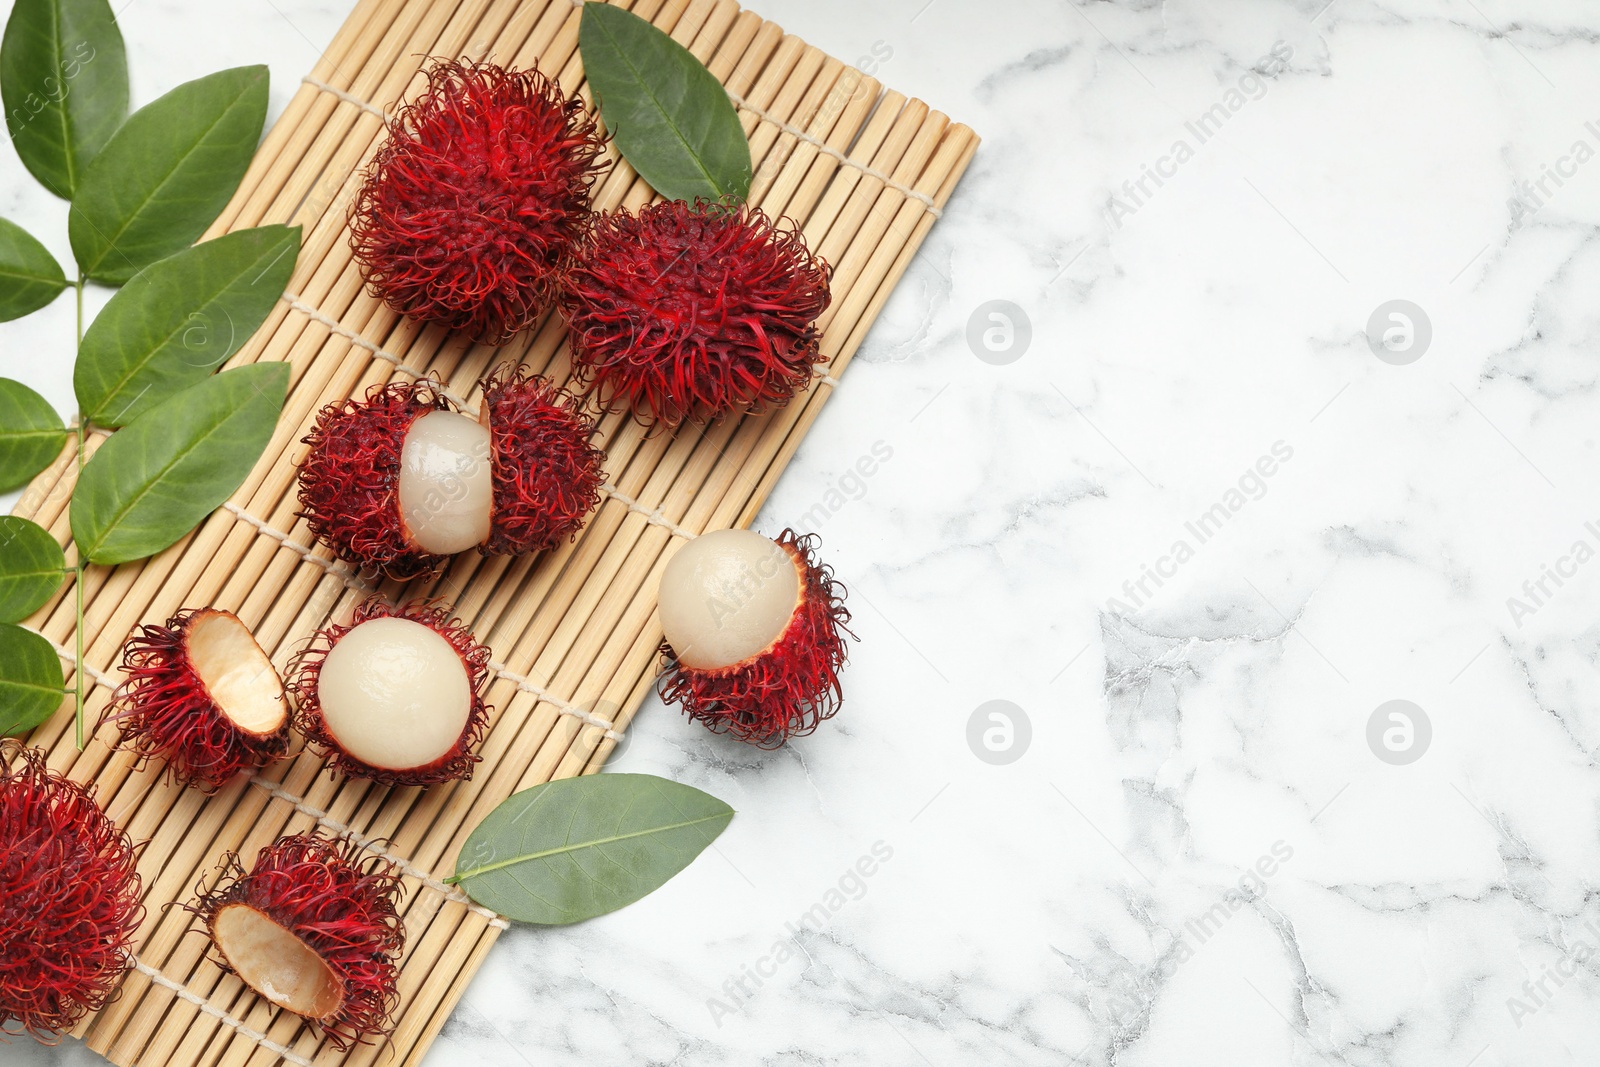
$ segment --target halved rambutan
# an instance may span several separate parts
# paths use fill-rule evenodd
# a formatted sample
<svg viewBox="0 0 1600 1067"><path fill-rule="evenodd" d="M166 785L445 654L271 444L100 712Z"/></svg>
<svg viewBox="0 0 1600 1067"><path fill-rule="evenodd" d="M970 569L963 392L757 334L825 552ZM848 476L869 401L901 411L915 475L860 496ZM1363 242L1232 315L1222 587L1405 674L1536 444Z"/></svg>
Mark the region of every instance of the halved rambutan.
<svg viewBox="0 0 1600 1067"><path fill-rule="evenodd" d="M474 753L486 730L487 709L481 696L491 654L443 604L420 601L394 608L375 596L357 607L350 625L331 625L315 635L298 658L297 671L289 687L297 699L296 726L309 741L326 751L331 771L393 785L428 785L469 778L480 757Z"/></svg>
<svg viewBox="0 0 1600 1067"><path fill-rule="evenodd" d="M132 959L131 945L143 918L135 846L94 801L92 790L48 769L45 752L8 740L0 743L0 1036L23 1033L49 1043L113 1000Z"/></svg>
<svg viewBox="0 0 1600 1067"><path fill-rule="evenodd" d="M219 964L268 1001L319 1025L330 1044L342 1052L392 1030L398 975L397 960L404 948L404 930L397 911L401 877L391 863L350 841L312 832L280 839L261 850L247 874L235 852L224 858L212 887L198 886L198 900L184 908L202 919L220 957Z"/></svg>
<svg viewBox="0 0 1600 1067"><path fill-rule="evenodd" d="M263 767L287 754L290 712L283 680L246 626L231 612L209 609L179 611L162 626L144 625L136 629L123 648L123 668L127 681L119 688L105 718L120 728L119 746L133 750L143 761L161 761L170 779L212 793L242 771Z"/></svg>
<svg viewBox="0 0 1600 1067"><path fill-rule="evenodd" d="M725 530L704 534L685 545L664 569L657 600L666 640L661 647L665 671L658 687L664 702L681 703L686 713L711 729L763 747L778 747L792 737L807 734L836 713L842 698L838 675L847 658L844 641L850 614L843 604L845 591L815 555L818 538L786 529L775 541L748 530Z"/></svg>
<svg viewBox="0 0 1600 1067"><path fill-rule="evenodd" d="M814 365L822 361L815 322L830 304L829 268L809 250L799 230L777 225L758 209L700 200L694 206L682 201L658 203L633 214L623 211L596 216L580 242L573 266L564 277L559 303L567 322L575 376L606 405L626 405L643 421L674 426L686 419L718 418L731 411L784 405L811 381Z"/></svg>
<svg viewBox="0 0 1600 1067"><path fill-rule="evenodd" d="M439 555L425 551L409 538L401 522L398 496L404 440L413 423L427 413L452 411L449 402L439 393L437 383L423 380L372 387L364 400L351 399L323 407L304 443L310 446L299 468L299 503L312 535L345 561L401 581L436 571L444 560Z"/></svg>
<svg viewBox="0 0 1600 1067"><path fill-rule="evenodd" d="M475 547L486 553L517 554L545 550L574 535L597 504L604 453L590 444L596 426L577 398L542 378L504 367L481 383L485 397L479 421L460 413L434 382L425 380L374 387L364 399L326 405L305 441L310 447L299 470L301 512L314 536L348 563L403 581L439 570L447 556Z"/></svg>
<svg viewBox="0 0 1600 1067"><path fill-rule="evenodd" d="M527 326L552 303L556 275L589 211L592 185L606 167L599 158L604 141L594 116L537 70L508 70L492 64L439 60L431 64L427 89L390 120L388 141L376 154L351 212L351 245L371 292L403 315L465 331L477 341L499 345Z"/></svg>

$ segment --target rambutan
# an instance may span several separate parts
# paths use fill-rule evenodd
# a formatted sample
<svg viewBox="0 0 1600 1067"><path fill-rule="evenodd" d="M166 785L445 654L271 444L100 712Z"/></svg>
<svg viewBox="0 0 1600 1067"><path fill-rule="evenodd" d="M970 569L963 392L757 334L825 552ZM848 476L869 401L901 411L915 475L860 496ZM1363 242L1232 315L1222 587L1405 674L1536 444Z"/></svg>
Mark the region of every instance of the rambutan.
<svg viewBox="0 0 1600 1067"><path fill-rule="evenodd" d="M401 877L391 863L350 841L312 832L279 839L261 850L247 874L235 852L224 858L212 887L198 886L198 900L184 908L202 919L220 957L219 964L268 1001L319 1025L330 1044L342 1052L392 1031L397 1000L398 959L404 948L404 930L397 911Z"/></svg>
<svg viewBox="0 0 1600 1067"><path fill-rule="evenodd" d="M420 601L394 608L375 596L357 607L350 625L332 625L317 633L297 659L297 670L289 686L298 702L295 724L307 740L326 752L333 772L393 785L428 785L469 778L479 758L474 751L486 731L487 709L481 696L491 654L442 604Z"/></svg>
<svg viewBox="0 0 1600 1067"><path fill-rule="evenodd" d="M142 761L162 761L171 780L212 793L240 772L265 766L288 752L290 711L283 680L246 626L232 613L216 609L182 610L161 626L142 625L123 646L123 668L127 681L120 687L106 717L120 728L119 746L134 750Z"/></svg>
<svg viewBox="0 0 1600 1067"><path fill-rule="evenodd" d="M24 1033L48 1043L112 1001L132 960L131 945L143 918L135 846L94 801L92 790L48 768L45 752L8 740L0 743L0 1035Z"/></svg>
<svg viewBox="0 0 1600 1067"><path fill-rule="evenodd" d="M310 447L299 470L301 512L314 536L347 562L401 581L438 571L447 556L475 547L484 553L521 554L549 549L574 535L598 503L604 453L590 443L596 427L577 398L546 379L504 367L481 383L484 397L480 421L461 414L432 381L398 382L372 388L365 398L324 406L305 441Z"/></svg>
<svg viewBox="0 0 1600 1067"><path fill-rule="evenodd" d="M792 737L808 734L837 712L842 698L838 675L845 662L850 613L844 606L845 589L816 558L817 537L786 530L774 541L748 530L734 529L703 534L681 548L663 570L658 597L659 612L666 638L661 648L665 671L658 687L664 702L681 704L688 715L711 729L763 747L778 747Z"/></svg>
<svg viewBox="0 0 1600 1067"><path fill-rule="evenodd" d="M565 276L558 301L567 322L575 376L607 406L626 405L642 422L675 426L687 419L698 421L745 409L756 411L785 404L811 381L814 365L822 361L815 322L830 304L829 268L809 250L799 230L777 225L758 209L702 200L692 205L682 201L657 203L632 214L624 210L596 216L579 243L574 263Z"/></svg>
<svg viewBox="0 0 1600 1067"><path fill-rule="evenodd" d="M493 494L491 534L483 550L491 554L520 555L551 549L575 534L598 504L605 452L590 443L595 424L583 413L578 399L545 379L506 365L482 382L484 419L491 435Z"/></svg>
<svg viewBox="0 0 1600 1067"><path fill-rule="evenodd" d="M599 157L604 141L594 115L537 70L510 70L488 63L434 61L428 69L428 87L389 121L389 139L374 157L350 215L351 245L371 292L401 314L467 332L474 340L501 345L551 306L558 272L589 211L592 186L605 167Z"/></svg>

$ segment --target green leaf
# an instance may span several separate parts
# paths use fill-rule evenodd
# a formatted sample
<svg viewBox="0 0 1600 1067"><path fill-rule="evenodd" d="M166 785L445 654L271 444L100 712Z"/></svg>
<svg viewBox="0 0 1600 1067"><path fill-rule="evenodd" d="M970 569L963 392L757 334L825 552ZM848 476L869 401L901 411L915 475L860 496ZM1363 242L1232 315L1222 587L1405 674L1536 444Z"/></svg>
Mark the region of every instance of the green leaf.
<svg viewBox="0 0 1600 1067"><path fill-rule="evenodd" d="M753 167L748 141L724 86L687 50L644 19L621 8L599 3L583 5L579 42L585 71L605 123L622 155L654 189L669 199L728 198L743 200L749 193Z"/></svg>
<svg viewBox="0 0 1600 1067"><path fill-rule="evenodd" d="M228 69L181 85L132 115L83 174L69 214L69 239L81 270L91 279L118 286L140 269L193 243L226 205L246 171L262 131L268 100L268 71L264 65Z"/></svg>
<svg viewBox="0 0 1600 1067"><path fill-rule="evenodd" d="M108 427L121 427L172 394L208 376L245 343L267 317L286 287L299 249L300 229L274 225L230 233L177 253L142 270L111 299L86 332L73 375L79 407L92 422Z"/></svg>
<svg viewBox="0 0 1600 1067"><path fill-rule="evenodd" d="M62 705L65 695L65 679L61 661L49 642L39 635L16 625L0 623L0 736L21 734L43 723Z"/></svg>
<svg viewBox="0 0 1600 1067"><path fill-rule="evenodd" d="M0 46L0 92L13 145L30 173L55 195L71 200L87 167L109 141L127 114L129 92L124 43L107 0L16 0Z"/></svg>
<svg viewBox="0 0 1600 1067"><path fill-rule="evenodd" d="M66 565L63 551L49 532L34 522L14 516L0 517L0 623L21 622L46 603L62 583Z"/></svg>
<svg viewBox="0 0 1600 1067"><path fill-rule="evenodd" d="M6 219L0 218L0 322L16 319L36 311L52 302L68 284L58 263L45 247L22 228Z"/></svg>
<svg viewBox="0 0 1600 1067"><path fill-rule="evenodd" d="M0 377L0 492L9 491L26 484L57 458L69 435L58 413L42 396L21 383Z"/></svg>
<svg viewBox="0 0 1600 1067"><path fill-rule="evenodd" d="M177 542L241 486L270 439L287 391L289 368L284 362L268 362L233 369L206 379L156 405L113 436L90 458L73 494L70 511L72 533L85 560L113 565L149 556Z"/></svg>
<svg viewBox="0 0 1600 1067"><path fill-rule="evenodd" d="M733 817L733 809L716 798L691 787L649 775L619 773L584 776L550 782L513 795L495 809L468 837L452 879L475 901L515 920L545 924L573 923L616 910L652 892L684 868L719 835Z"/></svg>

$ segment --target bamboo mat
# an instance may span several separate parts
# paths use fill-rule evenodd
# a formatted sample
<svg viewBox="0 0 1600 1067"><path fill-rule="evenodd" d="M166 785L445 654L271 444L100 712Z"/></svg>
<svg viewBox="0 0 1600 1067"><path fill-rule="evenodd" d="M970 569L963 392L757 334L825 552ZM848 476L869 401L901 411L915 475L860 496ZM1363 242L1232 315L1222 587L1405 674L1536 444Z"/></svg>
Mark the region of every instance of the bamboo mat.
<svg viewBox="0 0 1600 1067"><path fill-rule="evenodd" d="M380 588L389 599L443 595L495 652L491 725L473 781L427 790L330 778L310 751L208 797L167 785L106 745L111 726L76 751L69 704L29 738L75 780L96 782L101 803L145 847L140 864L148 913L120 999L78 1028L77 1036L121 1066L180 1067L418 1063L506 923L442 883L469 831L510 793L556 778L598 771L653 684L661 635L653 600L661 569L684 536L750 523L944 205L978 144L971 130L809 46L729 0L638 0L630 5L692 50L730 90L751 142L756 174L750 201L801 224L811 246L834 266L832 305L821 321L828 373L782 411L650 437L622 414L603 418L599 441L607 451L608 492L577 541L538 559L458 557L438 580ZM403 320L364 293L346 241L345 217L365 164L382 138L384 109L420 90L424 56L467 56L544 69L570 90L584 91L575 0L362 0L268 135L240 189L210 234L268 223L302 223L306 240L289 292L263 328L231 364L280 359L292 364L292 388L275 436L247 483L194 533L156 558L115 568L91 568L85 582L87 718L92 726L116 684L119 647L136 623L163 620L180 608L213 605L237 612L283 670L300 643L331 619L342 620L373 589L314 543L296 514L295 471L315 411L391 378L435 372L474 409L478 377L508 357L565 382L570 372L559 318L551 318L497 350ZM274 1010L207 959L209 941L180 907L228 849L250 858L273 838L317 826L352 834L403 867L406 944L393 1042L339 1054L294 1016ZM66 508L76 466L70 448L26 493L16 510L70 541ZM652 192L620 161L596 192L597 207L642 206ZM29 622L65 652L73 638L73 601L67 589Z"/></svg>

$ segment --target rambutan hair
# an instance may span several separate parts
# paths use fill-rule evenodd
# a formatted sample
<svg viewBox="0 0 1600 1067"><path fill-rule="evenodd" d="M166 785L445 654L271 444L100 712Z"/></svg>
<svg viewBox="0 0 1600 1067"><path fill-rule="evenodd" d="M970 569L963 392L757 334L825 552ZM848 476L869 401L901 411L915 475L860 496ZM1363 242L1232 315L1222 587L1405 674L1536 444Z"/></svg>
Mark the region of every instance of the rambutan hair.
<svg viewBox="0 0 1600 1067"><path fill-rule="evenodd" d="M342 995L338 1009L327 1018L315 1019L329 1043L342 1052L392 1032L397 1001L398 960L406 940L397 909L401 875L392 863L352 841L314 831L280 839L262 849L247 874L237 853L226 854L211 886L198 885L196 901L183 907L203 920L216 945L214 926L218 915L227 905L245 905L272 920L311 950L340 982ZM238 973L218 943L218 966L230 973Z"/></svg>
<svg viewBox="0 0 1600 1067"><path fill-rule="evenodd" d="M675 426L687 419L701 421L741 409L756 411L784 404L810 383L814 365L822 361L815 322L830 304L829 269L807 246L798 228L779 226L757 208L702 200L657 203L632 214L624 210L595 216L579 243L574 263L565 276L559 302L569 327L574 374L602 404L627 406L643 423Z"/></svg>
<svg viewBox="0 0 1600 1067"><path fill-rule="evenodd" d="M469 779L480 758L475 751L487 730L488 710L482 695L492 656L490 649L476 641L467 625L454 617L449 606L437 601L415 601L396 607L375 595L358 606L349 625L332 624L316 633L296 658L288 688L296 699L295 727L327 757L329 772L393 785L424 786ZM443 637L459 655L467 674L472 699L467 724L458 743L444 756L427 766L403 770L375 767L346 753L328 728L322 710L318 684L326 656L340 639L362 623L378 618L398 618L420 623Z"/></svg>
<svg viewBox="0 0 1600 1067"><path fill-rule="evenodd" d="M428 69L428 87L389 122L389 138L373 159L350 216L351 245L371 292L403 315L461 330L485 344L502 344L551 306L558 273L589 211L592 186L607 165L599 158L604 142L598 123L579 98L568 98L559 85L535 69L511 71L489 63L435 59Z"/></svg>
<svg viewBox="0 0 1600 1067"><path fill-rule="evenodd" d="M519 555L549 549L574 536L598 504L605 452L591 444L596 424L583 410L580 399L545 378L528 374L522 368L504 365L481 384L492 442L494 500L490 540L480 550L489 554Z"/></svg>
<svg viewBox="0 0 1600 1067"><path fill-rule="evenodd" d="M302 441L310 447L299 470L299 502L310 533L343 560L361 569L371 568L399 582L434 573L442 567L445 558L420 551L405 538L398 505L399 479L405 434L416 419L430 411L454 409L435 381L423 379L372 386L364 398L331 403L321 409L309 434Z"/></svg>
<svg viewBox="0 0 1600 1067"><path fill-rule="evenodd" d="M124 645L122 666L126 681L119 687L101 722L114 722L121 731L117 747L136 752L140 765L153 760L164 763L164 775L170 780L211 794L242 771L263 767L287 754L290 740L289 715L285 696L281 726L268 734L256 734L243 729L219 709L191 661L188 639L197 620L216 613L211 609L181 610L162 625L139 625ZM281 678L276 684L282 694Z"/></svg>
<svg viewBox="0 0 1600 1067"><path fill-rule="evenodd" d="M802 576L800 601L787 627L768 649L745 661L717 670L681 666L669 643L661 644L664 672L657 686L664 702L681 704L686 714L712 730L764 748L777 748L793 737L809 734L838 711L842 698L838 675L848 658L844 638L854 636L847 626L851 616L844 604L846 592L829 567L816 559L817 537L786 529L774 540L793 559Z"/></svg>
<svg viewBox="0 0 1600 1067"><path fill-rule="evenodd" d="M0 741L0 1037L25 1033L48 1044L115 999L122 977L132 963L131 945L144 916L135 845L94 802L92 789L49 769L44 751L12 741Z"/></svg>

